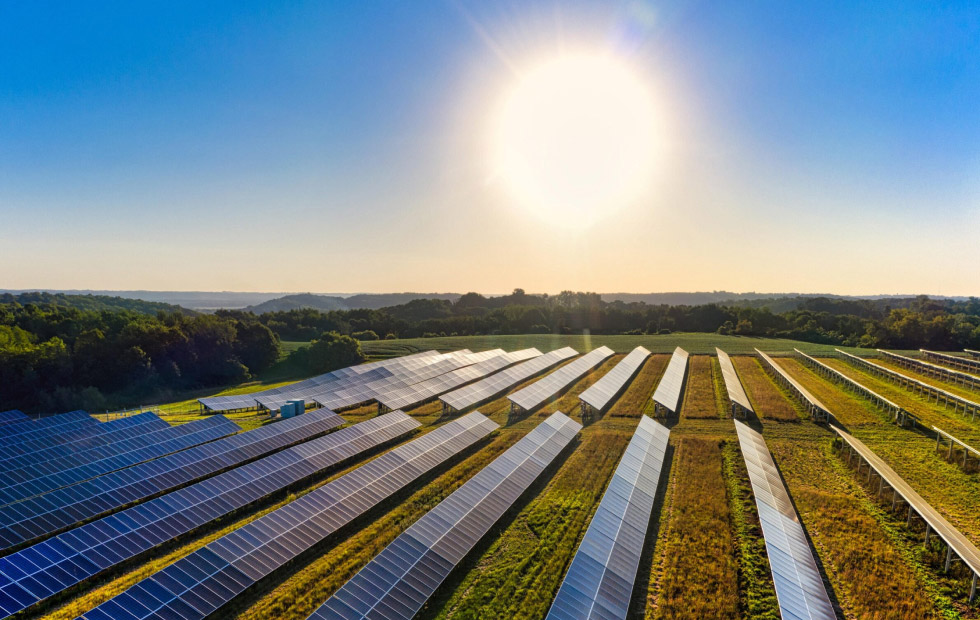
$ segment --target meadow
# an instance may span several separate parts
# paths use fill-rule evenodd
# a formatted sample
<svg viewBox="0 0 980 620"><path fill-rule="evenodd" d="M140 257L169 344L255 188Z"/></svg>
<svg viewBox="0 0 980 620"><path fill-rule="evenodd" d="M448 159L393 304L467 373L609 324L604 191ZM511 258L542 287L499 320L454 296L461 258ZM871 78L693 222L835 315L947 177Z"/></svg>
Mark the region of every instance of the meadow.
<svg viewBox="0 0 980 620"><path fill-rule="evenodd" d="M662 421L671 429L671 440L633 594L630 616L635 619L778 618L778 607L751 487L732 422L727 417L727 398L715 358L696 354L692 359L679 415ZM830 431L807 420L801 409L767 374L754 356L734 355L733 361L759 417L750 422L760 427L797 508L833 600L842 618L979 618L977 608L966 605L962 575L945 576L935 560L937 551L921 545L921 532L891 513L833 451ZM648 360L603 417L588 425L456 569L419 614L428 619L543 618L641 414L652 414L650 399L674 346L664 343ZM220 617L302 620L407 527L557 409L579 419L578 395L615 366L631 346L623 343L611 357L542 408L510 422L506 395L477 408L502 426L486 440L393 497L235 600ZM861 398L838 387L788 356L776 361L823 401L842 421L975 542L980 538L980 480L947 461L928 435L898 428ZM280 495L272 497L169 544L26 615L61 620L73 618L223 534L253 520L395 446L388 446ZM860 371L839 359L828 363L938 425L975 440L980 434L961 417ZM407 411L423 423L422 434L447 421L436 401ZM507 349L534 345L544 350L574 342L545 343L531 339L493 343ZM175 423L200 415L181 402L163 411ZM369 405L341 413L351 423L375 416L377 407ZM235 419L262 423L265 418L248 412ZM476 351L482 348L471 340L464 345Z"/></svg>

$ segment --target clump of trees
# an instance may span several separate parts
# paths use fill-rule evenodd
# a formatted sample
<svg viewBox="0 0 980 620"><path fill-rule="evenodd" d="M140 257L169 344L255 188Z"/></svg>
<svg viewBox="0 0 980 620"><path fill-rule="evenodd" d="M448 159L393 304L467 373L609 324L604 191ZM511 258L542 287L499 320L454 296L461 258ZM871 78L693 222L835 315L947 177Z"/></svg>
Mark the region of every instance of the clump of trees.
<svg viewBox="0 0 980 620"><path fill-rule="evenodd" d="M280 341L275 332L253 316L191 315L180 312L161 312L150 315L123 309L85 310L54 303L20 303L15 301L0 304L0 409L16 408L28 411L62 411L72 408L98 409L171 391L228 384L249 378L273 365L280 357Z"/></svg>
<svg viewBox="0 0 980 620"><path fill-rule="evenodd" d="M310 374L321 374L361 363L365 359L358 340L350 336L342 335L335 331L323 333L308 345L302 346L291 354L289 361L296 367L304 369Z"/></svg>

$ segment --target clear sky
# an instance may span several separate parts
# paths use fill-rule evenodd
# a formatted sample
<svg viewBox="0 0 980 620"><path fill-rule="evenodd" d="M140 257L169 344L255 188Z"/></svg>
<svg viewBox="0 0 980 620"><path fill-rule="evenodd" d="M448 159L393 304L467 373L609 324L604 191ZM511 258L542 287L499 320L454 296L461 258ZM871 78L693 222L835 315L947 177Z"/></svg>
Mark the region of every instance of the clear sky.
<svg viewBox="0 0 980 620"><path fill-rule="evenodd" d="M41 288L365 292L406 291L556 292L563 289L631 292L713 290L787 292L980 294L980 13L975 2L570 2L413 1L409 2L33 2L0 2L0 288ZM616 204L567 217L519 199L498 179L493 129L508 94L540 63L570 53L611 56L642 83L649 98L657 157L639 190Z"/></svg>

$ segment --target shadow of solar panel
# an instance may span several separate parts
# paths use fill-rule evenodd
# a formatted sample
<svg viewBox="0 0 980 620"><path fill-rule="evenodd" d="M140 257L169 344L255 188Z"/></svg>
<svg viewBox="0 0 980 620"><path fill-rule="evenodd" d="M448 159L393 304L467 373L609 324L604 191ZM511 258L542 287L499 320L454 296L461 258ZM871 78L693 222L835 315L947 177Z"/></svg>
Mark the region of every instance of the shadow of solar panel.
<svg viewBox="0 0 980 620"><path fill-rule="evenodd" d="M547 370L560 363L579 354L569 346L550 352L501 371L474 383L452 391L440 397L445 409L460 411L483 403L501 394L512 387Z"/></svg>
<svg viewBox="0 0 980 620"><path fill-rule="evenodd" d="M8 429L0 436L0 449L6 450L10 446L23 441L30 441L54 435L87 425L100 425L99 421L84 411L80 410L42 418L24 423L18 423Z"/></svg>
<svg viewBox="0 0 980 620"><path fill-rule="evenodd" d="M638 346L612 369L580 395L580 399L584 416L589 408L597 412L602 412L620 393L639 370L651 353L643 347Z"/></svg>
<svg viewBox="0 0 980 620"><path fill-rule="evenodd" d="M276 408L294 397L311 400L303 395L308 390L334 383L341 385L359 380L361 376L371 373L382 376L386 368L403 364L408 360L441 355L433 350L396 358L344 368L281 387L240 395L206 397L197 401L207 409L215 411L226 411L257 408L258 404L257 399L271 399Z"/></svg>
<svg viewBox="0 0 980 620"><path fill-rule="evenodd" d="M836 615L801 524L762 435L736 419L735 422L739 443L748 472L760 519L781 614L782 618L808 618L814 620L836 620Z"/></svg>
<svg viewBox="0 0 980 620"><path fill-rule="evenodd" d="M678 413L681 396L687 374L689 354L680 347L676 347L665 371L652 397L658 409L663 408L674 414Z"/></svg>
<svg viewBox="0 0 980 620"><path fill-rule="evenodd" d="M717 356L730 403L735 407L740 407L745 411L755 413L750 401L746 394L731 360L727 353L716 347Z"/></svg>
<svg viewBox="0 0 980 620"><path fill-rule="evenodd" d="M0 508L0 549L5 549L54 533L81 521L99 516L135 502L143 500L253 460L301 441L305 441L343 424L345 420L329 410L322 409L198 446L33 498Z"/></svg>
<svg viewBox="0 0 980 620"><path fill-rule="evenodd" d="M607 488L568 570L547 617L554 620L619 619L626 618L634 583L663 465L670 431L647 416L643 416Z"/></svg>
<svg viewBox="0 0 980 620"><path fill-rule="evenodd" d="M335 432L277 453L90 523L0 559L0 584L6 579L13 583L0 587L0 607L5 607L28 594L34 596L25 607L163 543L335 465L416 429L420 423L401 412L394 412Z"/></svg>
<svg viewBox="0 0 980 620"><path fill-rule="evenodd" d="M0 489L0 505L5 505L90 479L143 462L223 437L241 430L236 424L219 415L143 434L108 445L65 456L61 458L5 473L4 480L9 485Z"/></svg>
<svg viewBox="0 0 980 620"><path fill-rule="evenodd" d="M524 411L531 411L542 404L579 379L606 359L615 353L607 347L603 346L591 351L580 358L565 365L532 384L513 394L509 398L512 406Z"/></svg>
<svg viewBox="0 0 980 620"><path fill-rule="evenodd" d="M35 467L40 463L65 457L66 453L74 454L157 430L170 428L169 424L152 412L146 412L140 414L116 419L102 424L90 425L47 438L21 442L4 449L4 456L0 461L0 472L6 472L25 467ZM1 473L0 478L0 485L8 486L6 473Z"/></svg>
<svg viewBox="0 0 980 620"><path fill-rule="evenodd" d="M581 425L557 411L406 530L309 617L320 619L347 619L377 617L411 619L452 570L578 433Z"/></svg>
<svg viewBox="0 0 980 620"><path fill-rule="evenodd" d="M84 615L87 620L104 620L118 616L117 610L124 609L134 618L169 618L180 617L184 620L199 620L216 611L240 593L416 479L491 433L498 425L478 413L474 412L395 449L286 505L224 536L139 583Z"/></svg>

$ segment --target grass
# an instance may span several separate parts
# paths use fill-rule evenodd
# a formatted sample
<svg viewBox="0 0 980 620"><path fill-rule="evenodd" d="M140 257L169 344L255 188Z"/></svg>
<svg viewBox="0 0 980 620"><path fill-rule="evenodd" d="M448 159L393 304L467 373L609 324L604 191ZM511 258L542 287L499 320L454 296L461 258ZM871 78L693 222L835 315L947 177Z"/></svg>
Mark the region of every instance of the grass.
<svg viewBox="0 0 980 620"><path fill-rule="evenodd" d="M673 488L668 519L662 532L660 577L645 615L648 620L719 618L740 618L738 573L732 533L732 516L726 494L726 486L723 476L722 441L695 437L685 437L677 442L670 484Z"/></svg>
<svg viewBox="0 0 980 620"><path fill-rule="evenodd" d="M756 414L760 419L787 422L799 422L803 412L795 406L791 396L774 382L762 366L762 362L755 357L738 356L732 358L736 371Z"/></svg>
<svg viewBox="0 0 980 620"><path fill-rule="evenodd" d="M713 373L712 357L704 355L696 355L690 357L688 375L682 400L681 416L688 419L709 418L724 418L727 412L724 407L720 409L716 391L716 382Z"/></svg>
<svg viewBox="0 0 980 620"><path fill-rule="evenodd" d="M608 410L606 416L637 418L645 412L652 411L652 395L665 370L671 356L664 354L657 354L650 356L634 377L624 392Z"/></svg>
<svg viewBox="0 0 980 620"><path fill-rule="evenodd" d="M976 389L949 381L944 380L905 368L885 357L879 357L874 360L877 364L918 380L922 382L947 391L962 397L976 402L980 402L980 390Z"/></svg>

